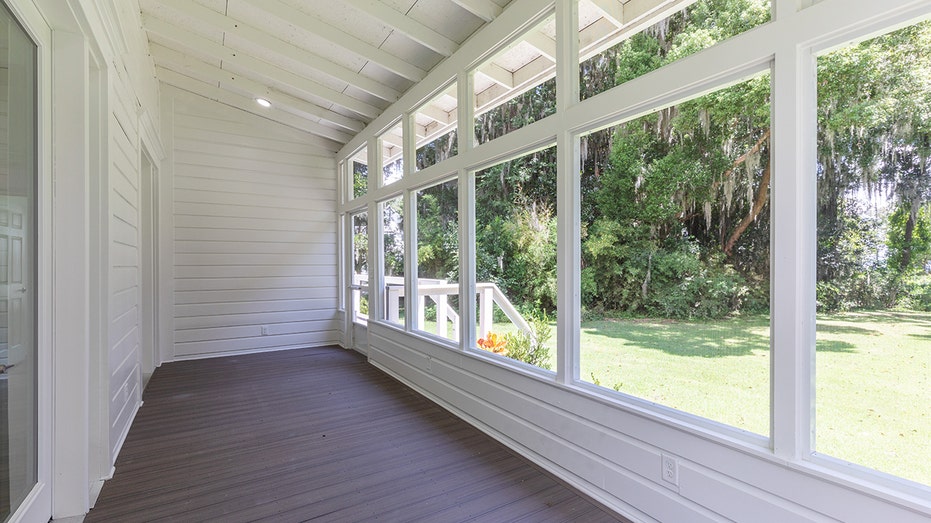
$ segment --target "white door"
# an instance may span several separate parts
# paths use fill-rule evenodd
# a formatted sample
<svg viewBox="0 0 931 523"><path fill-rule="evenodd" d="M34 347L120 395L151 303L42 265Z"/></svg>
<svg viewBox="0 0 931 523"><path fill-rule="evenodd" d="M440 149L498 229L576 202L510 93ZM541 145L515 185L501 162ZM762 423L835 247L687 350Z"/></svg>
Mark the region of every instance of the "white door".
<svg viewBox="0 0 931 523"><path fill-rule="evenodd" d="M4 412L0 434L0 519L5 519L19 510L33 492L38 483L38 407L36 331L36 302L35 267L37 151L36 144L36 79L37 47L4 4L0 10L0 410Z"/></svg>

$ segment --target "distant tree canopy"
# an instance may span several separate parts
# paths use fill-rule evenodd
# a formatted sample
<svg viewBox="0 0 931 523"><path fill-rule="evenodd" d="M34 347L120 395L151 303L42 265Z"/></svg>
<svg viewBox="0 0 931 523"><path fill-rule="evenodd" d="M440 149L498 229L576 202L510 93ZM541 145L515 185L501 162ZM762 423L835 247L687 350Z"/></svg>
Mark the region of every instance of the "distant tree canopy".
<svg viewBox="0 0 931 523"><path fill-rule="evenodd" d="M770 75L763 74L743 82L581 138L582 301L587 310L681 318L709 318L768 311L770 280L770 190L771 178ZM931 132L931 25L924 23L818 58L818 160L811 173L818 181L818 297L820 309L903 306L931 309L931 287L925 274L931 261ZM552 311L556 302L556 153L555 146L487 169L476 175L476 260L478 281L496 282L519 308ZM768 21L771 9L767 0L703 0L583 63L580 73L584 99ZM483 143L555 112L555 82L546 82L476 119L476 138ZM421 238L421 263L439 263L450 233L439 224L428 225L438 233ZM452 264L436 271L456 271Z"/></svg>

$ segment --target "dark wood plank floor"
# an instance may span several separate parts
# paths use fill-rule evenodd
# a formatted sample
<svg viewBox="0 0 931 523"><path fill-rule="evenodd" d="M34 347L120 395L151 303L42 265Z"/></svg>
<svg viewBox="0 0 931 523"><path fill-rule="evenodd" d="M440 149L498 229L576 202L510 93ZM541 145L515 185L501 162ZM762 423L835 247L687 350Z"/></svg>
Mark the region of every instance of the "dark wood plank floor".
<svg viewBox="0 0 931 523"><path fill-rule="evenodd" d="M328 347L166 364L156 371L145 393L144 402L117 461L115 478L107 482L85 522L186 521L386 521L589 522L620 521L484 434L366 363L361 355L335 347Z"/></svg>

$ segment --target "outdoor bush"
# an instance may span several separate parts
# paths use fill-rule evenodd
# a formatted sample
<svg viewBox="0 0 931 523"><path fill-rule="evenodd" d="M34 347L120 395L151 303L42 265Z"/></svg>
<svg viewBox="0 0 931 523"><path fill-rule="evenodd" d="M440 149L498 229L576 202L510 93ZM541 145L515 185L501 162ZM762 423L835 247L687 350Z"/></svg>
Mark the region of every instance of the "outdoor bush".
<svg viewBox="0 0 931 523"><path fill-rule="evenodd" d="M637 228L608 220L599 220L592 226L590 234L583 246L587 263L582 272L583 299L589 306L682 319L720 318L737 311L752 312L765 311L768 306L767 288L754 290L742 275L726 262L722 253L714 253L703 256L700 245L692 239L671 236L662 241L644 240L636 234Z"/></svg>
<svg viewBox="0 0 931 523"><path fill-rule="evenodd" d="M537 316L531 316L529 319L532 335L519 330L515 333L509 333L504 336L508 356L516 360L549 370L551 366L549 362L550 358L549 349L546 345L552 336L552 330L545 312Z"/></svg>

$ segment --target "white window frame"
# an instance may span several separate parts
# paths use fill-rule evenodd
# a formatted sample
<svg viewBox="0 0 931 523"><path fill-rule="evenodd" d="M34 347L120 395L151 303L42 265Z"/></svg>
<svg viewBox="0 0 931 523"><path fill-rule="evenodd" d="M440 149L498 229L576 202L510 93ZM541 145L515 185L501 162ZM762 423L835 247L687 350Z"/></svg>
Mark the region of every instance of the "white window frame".
<svg viewBox="0 0 931 523"><path fill-rule="evenodd" d="M515 0L479 37L468 40L457 53L442 63L337 153L341 159L368 139L370 159L377 155L377 134L405 117L453 76L458 82L458 155L417 172L406 172L403 180L371 191L352 205L369 205L371 266L384 267L378 248L382 220L377 203L404 194L409 204L412 191L448 179L450 171L458 173L460 210L460 290L462 326L473 325L474 275L474 171L556 142L558 158L558 258L557 373L548 379L555 387L580 391L625 412L631 412L740 451L901 506L915 507L920 513L931 513L928 487L813 453L816 223L815 176L808 176L816 162L816 56L833 48L894 30L931 16L931 3L918 0L888 0L882 3L863 0L772 0L773 16L771 22L580 102L578 95L578 12L576 2L556 2L557 44L557 113L480 146L474 145L472 69L514 38L514 33L552 8L552 3L542 6L535 0ZM601 395L579 381L580 274L579 191L578 184L579 136L726 86L771 67L773 116L771 207L772 281L782 282L771 291L771 436L765 440L741 438L725 426L628 399ZM474 328L462 328L457 350L464 356L476 357ZM495 359L498 365L514 372L528 374L522 366ZM369 298L376 304L382 299L375 281ZM407 249L416 248L416 237L406 231ZM370 161L370 172L382 173L381 166ZM405 170L412 169L413 156L405 159ZM410 132L405 137L408 150L413 148ZM487 47L489 37L497 39L498 45ZM416 272L405 267L407 278Z"/></svg>

